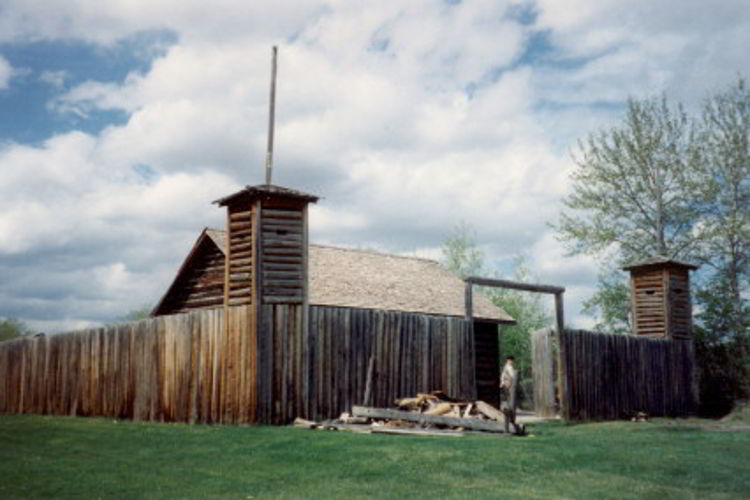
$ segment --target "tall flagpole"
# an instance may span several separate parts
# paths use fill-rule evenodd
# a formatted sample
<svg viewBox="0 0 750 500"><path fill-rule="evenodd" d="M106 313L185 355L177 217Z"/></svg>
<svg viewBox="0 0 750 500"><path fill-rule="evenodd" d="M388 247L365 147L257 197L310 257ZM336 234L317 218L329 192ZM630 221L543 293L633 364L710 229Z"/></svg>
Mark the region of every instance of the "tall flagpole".
<svg viewBox="0 0 750 500"><path fill-rule="evenodd" d="M277 74L277 46L272 46L272 68L269 109L268 138L265 165L265 184L270 186L272 177L273 155L274 130L275 114L276 72Z"/></svg>

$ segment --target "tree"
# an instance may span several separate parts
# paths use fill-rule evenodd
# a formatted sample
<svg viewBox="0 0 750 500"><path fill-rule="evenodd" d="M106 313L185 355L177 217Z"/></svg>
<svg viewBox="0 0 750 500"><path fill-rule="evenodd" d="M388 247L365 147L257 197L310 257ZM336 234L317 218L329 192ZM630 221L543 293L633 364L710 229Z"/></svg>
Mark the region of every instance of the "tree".
<svg viewBox="0 0 750 500"><path fill-rule="evenodd" d="M477 248L475 231L465 221L454 227L451 234L444 242L441 248L443 259L443 264L451 271L462 279L471 276L479 275L483 273L484 262L484 254Z"/></svg>
<svg viewBox="0 0 750 500"><path fill-rule="evenodd" d="M723 274L718 274L697 293L696 298L701 310L697 317L698 321L694 329L697 362L699 370L701 413L706 416L714 417L721 416L731 411L735 401L750 399L750 337L747 333L750 329L750 307L745 303L739 311L735 309L737 305L734 301L725 298L732 295L732 283Z"/></svg>
<svg viewBox="0 0 750 500"><path fill-rule="evenodd" d="M701 215L700 223L701 245L699 261L708 266L718 275L709 285L714 293L721 293L725 301L733 303L727 312L727 322L721 328L729 336L742 335L746 330L743 313L743 292L747 290L750 270L750 92L743 79L739 78L736 84L706 99L701 118L697 166L698 174L694 188Z"/></svg>
<svg viewBox="0 0 750 500"><path fill-rule="evenodd" d="M632 330L632 314L630 304L630 290L627 282L623 277L623 273L615 269L601 273L598 277L598 289L591 298L583 302L583 312L599 319L594 327L595 330L618 334L629 334Z"/></svg>
<svg viewBox="0 0 750 500"><path fill-rule="evenodd" d="M33 333L24 322L14 318L5 318L0 320L0 341L3 341L28 336L32 335Z"/></svg>
<svg viewBox="0 0 750 500"><path fill-rule="evenodd" d="M499 339L501 354L515 356L516 365L522 379L531 377L531 357L530 332L549 325L553 320L543 306L540 295L527 292L494 288L479 287L479 291L487 296L496 305L504 310L517 321L513 326L503 326ZM473 275L497 276L497 272L485 270L483 253L477 248L475 233L469 224L462 223L453 230L442 246L443 264L456 275L462 278ZM524 257L520 256L514 260L514 280L526 282L535 281Z"/></svg>
<svg viewBox="0 0 750 500"><path fill-rule="evenodd" d="M548 327L553 322L552 317L545 308L543 302L543 296L537 293L498 288L492 288L485 291L494 304L500 307L516 320L516 325L503 326L500 338L500 351L504 356L513 355L522 381L532 377L531 343L531 333L541 328ZM514 260L513 280L527 283L538 282L529 269L527 259L523 256L517 256Z"/></svg>
<svg viewBox="0 0 750 500"><path fill-rule="evenodd" d="M118 323L132 321L137 321L149 318L151 313L152 307L148 305L144 305L139 308L134 310L133 310L122 316L117 317L115 321Z"/></svg>
<svg viewBox="0 0 750 500"><path fill-rule="evenodd" d="M712 95L705 101L700 115L690 118L680 106L670 107L665 99L629 100L624 120L619 126L590 135L587 141L579 143L571 194L563 201L565 208L557 225L558 236L571 254L589 254L620 265L656 255L704 264L695 281L697 306L696 351L704 381L714 381L703 385L701 397L727 400L750 396L747 380L750 360L747 295L750 267L750 93L741 77L737 83ZM628 320L629 290L605 273L599 280L599 291L586 303L587 311L600 315L599 327L609 331L621 330Z"/></svg>
<svg viewBox="0 0 750 500"><path fill-rule="evenodd" d="M559 239L563 241L571 254L609 255L614 252L616 264L624 264L655 255L686 259L692 256L696 248L696 240L693 230L696 220L695 204L684 195L690 182L696 156L692 151L695 133L682 107L670 108L663 96L661 99L628 100L625 118L621 125L589 136L587 141L578 143L579 153L573 157L578 167L572 176L572 193L562 201L565 208L556 227Z"/></svg>
<svg viewBox="0 0 750 500"><path fill-rule="evenodd" d="M729 281L731 296L737 310L741 309L743 293L747 286L750 249L750 94L741 77L737 84L708 98L699 119L689 117L680 106L670 107L665 99L628 100L625 117L619 126L590 135L586 142L579 142L578 151L574 158L578 166L572 177L572 193L562 201L565 208L556 227L559 237L571 254L587 254L621 265L656 255L697 262L713 268L702 273L708 277L717 272L724 273ZM589 312L611 315L598 323L609 331L618 330L629 321L623 312L629 310L626 296L617 290L608 270L599 281L599 292L587 302Z"/></svg>

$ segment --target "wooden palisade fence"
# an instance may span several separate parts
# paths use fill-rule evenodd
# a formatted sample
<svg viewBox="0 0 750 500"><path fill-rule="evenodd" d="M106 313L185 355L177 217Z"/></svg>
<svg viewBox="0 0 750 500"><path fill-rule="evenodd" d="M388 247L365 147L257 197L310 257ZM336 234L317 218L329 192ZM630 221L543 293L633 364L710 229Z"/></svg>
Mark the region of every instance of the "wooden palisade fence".
<svg viewBox="0 0 750 500"><path fill-rule="evenodd" d="M561 405L564 410L563 418L575 420L593 420L616 419L630 416L637 412L645 412L649 415L675 417L692 415L697 407L697 391L695 382L693 345L691 340L652 339L627 335L612 335L576 330L565 330L561 338L563 356L564 400Z"/></svg>
<svg viewBox="0 0 750 500"><path fill-rule="evenodd" d="M298 416L329 419L363 401L369 371L373 405L388 406L396 398L438 388L455 397L474 398L473 362L473 342L463 319L428 315L318 306L309 307L310 325L306 336L300 327L302 307L290 305L267 305L263 315L274 320L261 326L257 339L250 327L255 309L245 306L197 311L58 335L43 336L0 343L0 412L114 417L138 420L214 423L285 423Z"/></svg>

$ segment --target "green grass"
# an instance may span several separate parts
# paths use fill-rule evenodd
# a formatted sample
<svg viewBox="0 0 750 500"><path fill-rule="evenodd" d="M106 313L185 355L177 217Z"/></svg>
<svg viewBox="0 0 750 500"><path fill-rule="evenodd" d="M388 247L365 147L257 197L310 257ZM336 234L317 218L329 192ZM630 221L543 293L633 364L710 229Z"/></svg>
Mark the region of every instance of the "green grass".
<svg viewBox="0 0 750 500"><path fill-rule="evenodd" d="M750 493L750 432L722 432L699 427L700 421L630 423L624 422L571 425L552 423L531 425L532 436L526 438L473 435L459 438L370 435L273 427L243 427L137 423L111 420L20 415L0 415L0 498L357 498L368 497L391 498L605 498L747 498Z"/></svg>

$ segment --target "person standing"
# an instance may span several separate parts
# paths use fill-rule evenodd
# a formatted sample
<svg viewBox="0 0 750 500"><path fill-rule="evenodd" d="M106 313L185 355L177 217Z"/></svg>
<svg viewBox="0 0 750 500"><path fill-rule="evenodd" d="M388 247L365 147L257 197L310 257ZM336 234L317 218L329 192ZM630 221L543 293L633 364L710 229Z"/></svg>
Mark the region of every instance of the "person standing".
<svg viewBox="0 0 750 500"><path fill-rule="evenodd" d="M518 427L515 421L516 415L518 384L518 373L514 365L514 356L507 356L506 361L501 374L501 378L500 387L503 391L505 395L505 399L501 404L501 410L505 417L505 433L510 432L510 424L513 424L514 433L518 433Z"/></svg>

